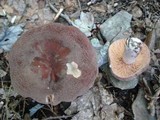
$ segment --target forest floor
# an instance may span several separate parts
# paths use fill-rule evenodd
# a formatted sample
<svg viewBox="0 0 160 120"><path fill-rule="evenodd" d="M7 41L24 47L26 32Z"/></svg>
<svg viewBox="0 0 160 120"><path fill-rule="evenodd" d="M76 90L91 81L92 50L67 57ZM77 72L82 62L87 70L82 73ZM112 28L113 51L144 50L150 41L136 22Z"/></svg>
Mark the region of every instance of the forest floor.
<svg viewBox="0 0 160 120"><path fill-rule="evenodd" d="M160 120L160 4L159 0L141 0L137 1L133 0L1 0L0 3L0 79L0 119L3 120L41 120L39 119L46 120L135 120ZM110 100L106 107L98 110L91 108L86 108L91 115L88 119L85 113L81 113L81 109L77 109L73 112L71 114L68 112L71 108L72 103L64 102L56 106L41 104L29 98L23 98L15 92L11 84L8 59L7 56L12 46L21 33L38 26L49 23L54 22L70 25L72 21L79 19L82 12L86 13L89 12L94 17L94 21L86 19L88 23L84 21L85 26L93 22L94 26L89 32L88 38L91 40L93 38L97 38L103 46L108 41L102 34L99 28L104 22L118 13L123 10L129 13L132 17L130 22L131 36L139 38L146 43L150 50L151 54L151 61L147 70L138 77L139 81L135 88L122 90L112 85L108 78L102 65L99 69L99 78L100 84L98 83L93 86L90 91L94 97L91 99L99 100L96 96L102 97L102 101L106 99ZM79 105L79 99L83 99L83 101L89 92L74 101L77 105L77 108L83 107ZM99 95L101 92L107 94L107 97L103 98L103 95ZM137 102L143 106L139 107ZM16 27L12 31L11 27ZM96 88L99 90L97 94ZM101 106L105 106L102 102Z"/></svg>

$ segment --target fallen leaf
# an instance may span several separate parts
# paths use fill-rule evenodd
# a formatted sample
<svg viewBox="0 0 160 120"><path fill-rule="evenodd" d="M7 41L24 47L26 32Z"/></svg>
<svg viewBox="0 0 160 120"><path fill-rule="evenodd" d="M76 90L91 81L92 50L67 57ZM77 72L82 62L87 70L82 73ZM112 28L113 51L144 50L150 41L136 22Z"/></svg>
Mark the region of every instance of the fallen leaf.
<svg viewBox="0 0 160 120"><path fill-rule="evenodd" d="M4 71L0 69L0 78L4 77L4 75L5 77L7 73Z"/></svg>
<svg viewBox="0 0 160 120"><path fill-rule="evenodd" d="M8 51L10 50L12 46L17 40L20 36L20 35L23 31L24 24L17 24L19 25L12 26L8 28L5 28L1 34L0 35L0 49L2 49L7 52Z"/></svg>
<svg viewBox="0 0 160 120"><path fill-rule="evenodd" d="M134 120L156 120L155 117L151 116L148 111L147 109L147 105L146 101L144 97L145 96L144 93L143 89L140 89L136 98L132 105L133 115L134 113Z"/></svg>
<svg viewBox="0 0 160 120"><path fill-rule="evenodd" d="M145 43L149 48L150 49L154 49L155 45L156 37L155 30L150 31L147 35L146 40L145 38Z"/></svg>
<svg viewBox="0 0 160 120"><path fill-rule="evenodd" d="M5 5L3 7L6 12L10 14L14 13L13 12L13 8L11 6Z"/></svg>
<svg viewBox="0 0 160 120"><path fill-rule="evenodd" d="M64 112L68 115L70 115L76 113L78 113L77 114L73 116L71 120L114 120L118 118L120 120L120 115L122 119L123 117L123 112L122 108L120 111L119 107L120 108L116 103L112 104L113 100L113 96L102 86L100 81L98 81L96 85L85 94L82 96L81 96L72 102L70 107Z"/></svg>
<svg viewBox="0 0 160 120"><path fill-rule="evenodd" d="M105 8L107 7L101 4L96 4L93 6L91 6L92 9L98 12L105 13L107 8Z"/></svg>
<svg viewBox="0 0 160 120"><path fill-rule="evenodd" d="M37 111L43 107L44 107L44 105L38 104L36 105L30 109L29 110L30 114L29 112L30 117L34 115Z"/></svg>
<svg viewBox="0 0 160 120"><path fill-rule="evenodd" d="M3 88L0 88L0 95L3 95L5 91L4 90Z"/></svg>
<svg viewBox="0 0 160 120"><path fill-rule="evenodd" d="M45 21L49 21L53 20L53 17L54 15L49 8L42 8L44 9L40 9L38 12L38 15L40 19L41 20Z"/></svg>
<svg viewBox="0 0 160 120"><path fill-rule="evenodd" d="M137 6L136 6L132 9L132 13L133 17L138 18L142 16L143 14L141 9Z"/></svg>
<svg viewBox="0 0 160 120"><path fill-rule="evenodd" d="M5 15L6 17L6 13L5 11L1 6L0 8L0 16L4 17Z"/></svg>
<svg viewBox="0 0 160 120"><path fill-rule="evenodd" d="M10 5L11 7L12 5L14 9L17 10L20 15L23 15L24 11L25 11L26 5L24 1L25 0L12 0L11 4ZM36 7L36 6L35 5L35 7Z"/></svg>
<svg viewBox="0 0 160 120"><path fill-rule="evenodd" d="M80 17L80 19L76 19L73 23L72 25L78 28L87 36L91 36L91 31L94 25L94 17L92 13L88 12L84 13L85 12L81 12Z"/></svg>
<svg viewBox="0 0 160 120"><path fill-rule="evenodd" d="M77 0L65 0L65 5L66 9L70 11L74 10L78 7L77 4Z"/></svg>

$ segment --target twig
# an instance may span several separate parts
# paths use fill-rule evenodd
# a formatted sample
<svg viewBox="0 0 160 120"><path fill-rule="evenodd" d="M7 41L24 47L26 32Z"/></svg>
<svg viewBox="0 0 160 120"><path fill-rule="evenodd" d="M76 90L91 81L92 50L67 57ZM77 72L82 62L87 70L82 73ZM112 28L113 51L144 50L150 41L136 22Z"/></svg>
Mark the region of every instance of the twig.
<svg viewBox="0 0 160 120"><path fill-rule="evenodd" d="M65 115L61 116L52 117L46 118L41 120L47 120L60 119L66 119L72 117L73 117L73 115L63 116Z"/></svg>
<svg viewBox="0 0 160 120"><path fill-rule="evenodd" d="M79 8L80 11L81 9L81 4L80 0L77 0Z"/></svg>
<svg viewBox="0 0 160 120"><path fill-rule="evenodd" d="M88 6L97 2L97 0L92 0L87 3Z"/></svg>
<svg viewBox="0 0 160 120"><path fill-rule="evenodd" d="M148 85L148 84L145 78L142 79L144 84L147 89L147 92L148 90L150 97L152 94L152 92L149 86Z"/></svg>
<svg viewBox="0 0 160 120"><path fill-rule="evenodd" d="M65 14L60 13L60 16L66 20L70 25L73 25L74 24L72 20ZM50 2L49 4L50 8L55 12L58 13L58 11Z"/></svg>
<svg viewBox="0 0 160 120"><path fill-rule="evenodd" d="M149 96L146 97L149 98L150 102L148 104L147 110L148 108L150 110L150 114L151 116L155 116L156 112L156 108L155 104L157 100L160 93L160 87L154 95L153 95L151 90L150 87L149 87L147 82L145 78L143 78L143 82L145 86L146 87L148 92L149 92Z"/></svg>
<svg viewBox="0 0 160 120"><path fill-rule="evenodd" d="M152 98L151 96L151 101L149 102L148 109L150 109L151 113L149 113L153 116L155 116L156 111L155 110L156 106L155 108L155 104L159 98L160 92L160 87L153 96Z"/></svg>
<svg viewBox="0 0 160 120"><path fill-rule="evenodd" d="M59 10L54 18L54 21L56 21L64 9L61 7L60 10Z"/></svg>

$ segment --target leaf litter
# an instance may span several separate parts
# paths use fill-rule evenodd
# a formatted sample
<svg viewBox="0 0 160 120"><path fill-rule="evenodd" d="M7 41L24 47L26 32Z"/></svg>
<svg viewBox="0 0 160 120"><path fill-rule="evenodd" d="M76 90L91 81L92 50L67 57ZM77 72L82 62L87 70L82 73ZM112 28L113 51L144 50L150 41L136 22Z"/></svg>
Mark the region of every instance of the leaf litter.
<svg viewBox="0 0 160 120"><path fill-rule="evenodd" d="M91 36L91 30L93 29L94 25L94 18L92 13L88 12L84 13L85 12L81 12L80 17L79 19L74 20L73 24L74 22L74 24L72 25L78 28L87 36Z"/></svg>
<svg viewBox="0 0 160 120"><path fill-rule="evenodd" d="M99 66L103 65L108 62L107 56L107 52L110 43L119 38L127 37L131 35L136 35L143 36L142 40L152 41L147 44L151 46L152 50L151 63L149 69L141 76L146 78L147 84L144 83L141 79L137 87L132 90L137 89L140 91L144 88L143 98L139 96L140 92L134 93L130 93L132 97L126 98L124 93L129 90L121 90L114 87L109 81L104 71L100 68L100 73L102 73L102 78L98 80L92 88L82 96L79 97L69 105L60 104L59 106L50 106L42 105L30 99L25 99L15 93L10 85L10 81L4 83L3 79L8 80L8 72L4 69L0 69L1 80L0 99L0 107L1 111L0 117L3 119L21 119L28 115L27 119L66 119L79 120L84 119L88 120L90 119L99 120L103 119L107 120L122 119L127 120L138 119L138 117L148 119L146 116L152 115L153 117L160 118L159 114L160 100L157 91L160 86L159 70L160 63L159 40L159 19L152 32L151 30L152 35L146 34L150 32L153 23L157 21L158 15L159 3L156 1L144 2L131 1L133 2L109 1L104 3L101 1L92 0L88 2L83 0L73 1L69 8L65 8L65 3L53 0L40 2L21 0L8 0L7 1L2 0L0 3L2 7L0 10L0 22L7 18L10 23L5 26L1 25L0 40L0 49L2 49L0 60L9 52L12 46L24 31L33 27L48 23L54 21L54 18L59 11L60 6L64 9L57 18L56 21L74 26L78 28L88 36L97 52L97 58ZM72 19L68 13L76 13L76 9L81 12L79 17ZM100 10L95 8L97 4L100 6L108 6L106 10ZM102 41L94 31L101 31ZM137 98L139 103L141 102L142 107L134 107L137 102ZM129 15L125 19L118 21L124 15ZM117 93L122 93L123 98L116 96ZM132 108L131 105L127 106L124 105L128 102L133 103ZM97 30L96 26L97 22L101 25ZM108 82L105 85L102 81L102 79ZM116 13L120 15L120 17L115 17ZM147 93L149 88L152 94ZM139 115L138 111L145 113ZM124 100L121 105L121 99ZM153 9L152 3L155 5ZM114 29L118 27L118 29Z"/></svg>
<svg viewBox="0 0 160 120"><path fill-rule="evenodd" d="M20 36L20 35L23 31L24 24L17 24L19 25L15 25L8 28L3 28L5 29L1 32L0 37L0 49L2 49L6 52L11 50L9 49L11 49L13 45L17 40Z"/></svg>
<svg viewBox="0 0 160 120"><path fill-rule="evenodd" d="M78 113L74 116L73 116L72 120L79 120L83 119L84 120L108 120L123 119L124 115L123 111L124 109L119 106L115 103L113 102L113 98L112 94L109 93L104 87L100 81L99 79L98 81L92 89L91 89L85 94L81 97L77 98L76 100L72 102L70 107L64 112L68 115L75 113ZM115 114L116 113L118 114Z"/></svg>

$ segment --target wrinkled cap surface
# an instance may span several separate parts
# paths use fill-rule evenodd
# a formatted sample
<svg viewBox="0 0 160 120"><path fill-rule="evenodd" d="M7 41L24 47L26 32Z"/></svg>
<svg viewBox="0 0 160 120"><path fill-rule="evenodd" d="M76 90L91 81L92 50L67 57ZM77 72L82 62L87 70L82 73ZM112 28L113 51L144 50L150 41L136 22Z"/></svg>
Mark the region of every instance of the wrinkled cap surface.
<svg viewBox="0 0 160 120"><path fill-rule="evenodd" d="M77 28L56 23L46 25L30 30L23 34L15 44L12 49L9 56L9 60L11 80L13 86L16 91L21 95L25 97L30 97L37 101L41 103L57 105L59 103L63 101L73 101L76 97L81 95L85 92L93 85L97 75L98 71L96 56L96 54L94 50L86 36L77 29Z"/></svg>
<svg viewBox="0 0 160 120"><path fill-rule="evenodd" d="M142 47L140 52L136 58L134 63L130 64L126 64L123 60L123 52L124 54L126 40L125 39L122 39L118 40L112 43L109 48L109 52L108 50L110 65L112 74L118 79L121 80L128 80L135 77L143 72L148 66L150 62L150 52L147 46L143 43L142 42Z"/></svg>

